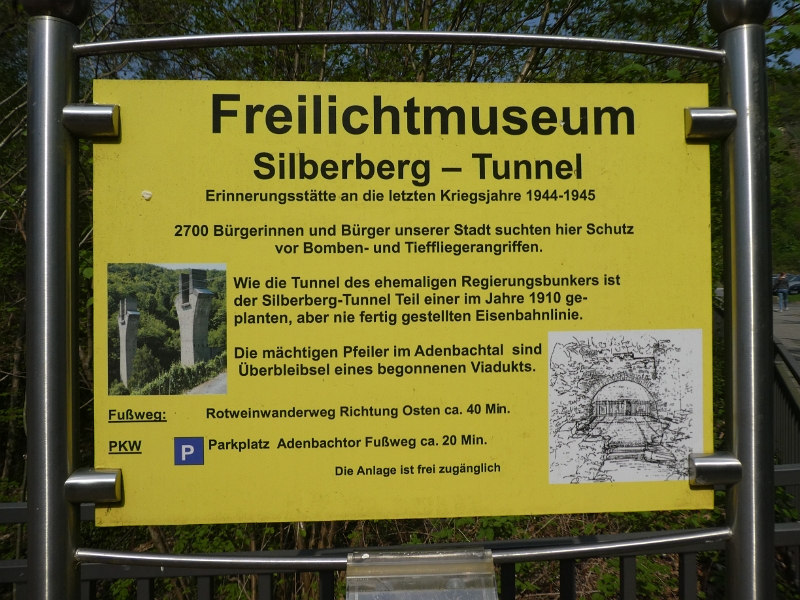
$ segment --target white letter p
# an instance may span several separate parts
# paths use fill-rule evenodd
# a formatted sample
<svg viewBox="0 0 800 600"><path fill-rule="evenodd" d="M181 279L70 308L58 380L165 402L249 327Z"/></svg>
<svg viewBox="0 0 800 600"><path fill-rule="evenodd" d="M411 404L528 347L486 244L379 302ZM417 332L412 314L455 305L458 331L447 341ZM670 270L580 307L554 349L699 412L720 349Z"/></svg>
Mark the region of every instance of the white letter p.
<svg viewBox="0 0 800 600"><path fill-rule="evenodd" d="M185 463L187 456L194 454L195 450L193 446L191 445L182 445L181 448L181 461Z"/></svg>

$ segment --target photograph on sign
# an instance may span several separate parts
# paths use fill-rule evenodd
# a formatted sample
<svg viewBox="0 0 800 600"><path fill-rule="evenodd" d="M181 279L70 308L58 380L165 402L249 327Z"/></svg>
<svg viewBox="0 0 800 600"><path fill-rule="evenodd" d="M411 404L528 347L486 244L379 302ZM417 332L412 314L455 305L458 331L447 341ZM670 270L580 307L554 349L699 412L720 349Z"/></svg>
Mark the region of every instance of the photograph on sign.
<svg viewBox="0 0 800 600"><path fill-rule="evenodd" d="M469 84L115 81L95 81L94 101L119 105L124 134L116 142L94 142L94 245L95 295L96 356L99 363L95 416L95 466L123 470L124 502L97 507L96 522L102 526L125 525L443 517L708 508L714 493L688 484L688 453L712 451L709 150L684 140L684 108L708 105L708 86L688 84Z"/></svg>
<svg viewBox="0 0 800 600"><path fill-rule="evenodd" d="M108 326L108 395L227 394L226 289L225 265L127 264L108 264L108 295L109 317L117 322ZM112 311L118 304L119 313Z"/></svg>

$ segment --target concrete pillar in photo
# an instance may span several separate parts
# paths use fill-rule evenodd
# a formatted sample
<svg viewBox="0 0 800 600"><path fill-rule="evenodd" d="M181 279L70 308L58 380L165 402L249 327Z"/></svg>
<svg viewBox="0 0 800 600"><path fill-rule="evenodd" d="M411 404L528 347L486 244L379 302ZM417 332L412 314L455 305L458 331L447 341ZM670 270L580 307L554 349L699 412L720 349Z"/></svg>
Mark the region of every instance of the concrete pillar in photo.
<svg viewBox="0 0 800 600"><path fill-rule="evenodd" d="M206 270L191 269L189 274L181 274L179 278L179 293L175 299L180 329L181 347L181 365L186 366L191 366L210 359L210 349L208 343L208 328L211 305L214 293L207 288Z"/></svg>
<svg viewBox="0 0 800 600"><path fill-rule="evenodd" d="M127 387L133 370L133 363L137 347L138 330L140 318L136 299L131 297L126 297L120 300L119 309L118 321L120 341L120 377L123 384Z"/></svg>

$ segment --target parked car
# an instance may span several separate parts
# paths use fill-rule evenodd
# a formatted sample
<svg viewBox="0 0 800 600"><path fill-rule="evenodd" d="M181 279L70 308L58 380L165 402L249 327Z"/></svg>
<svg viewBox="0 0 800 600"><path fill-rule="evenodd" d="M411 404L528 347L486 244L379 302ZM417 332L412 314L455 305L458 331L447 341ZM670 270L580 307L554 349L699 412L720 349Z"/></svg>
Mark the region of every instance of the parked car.
<svg viewBox="0 0 800 600"><path fill-rule="evenodd" d="M800 275L798 275L789 280L789 294L800 294Z"/></svg>

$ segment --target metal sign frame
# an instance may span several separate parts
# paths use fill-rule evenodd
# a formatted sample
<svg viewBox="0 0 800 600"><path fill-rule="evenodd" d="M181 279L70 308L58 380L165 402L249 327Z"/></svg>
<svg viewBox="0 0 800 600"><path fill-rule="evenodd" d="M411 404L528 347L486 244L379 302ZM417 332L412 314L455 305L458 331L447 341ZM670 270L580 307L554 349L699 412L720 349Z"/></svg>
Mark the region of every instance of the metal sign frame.
<svg viewBox="0 0 800 600"><path fill-rule="evenodd" d="M342 559L330 557L279 558L220 555L199 557L124 553L79 548L79 501L91 496L91 475L73 483L65 494L65 483L76 471L78 427L77 378L78 291L77 278L77 137L114 133L114 109L70 106L77 101L78 59L92 55L176 49L259 45L417 43L549 47L681 57L720 63L722 108L687 111L687 138L705 140L723 138L723 167L726 400L728 449L741 465L741 479L728 489L727 526L641 540L627 550L659 552L668 537L697 542L727 540L727 588L730 599L769 599L775 594L772 438L772 299L767 284L771 271L771 242L765 34L763 24L771 9L771 0L708 0L708 17L719 34L719 50L637 41L533 35L445 32L294 32L200 35L79 44L79 25L88 14L89 0L22 0L31 17L28 28L28 211L27 314L29 509L29 592L34 600L78 599L80 562L171 566L315 569ZM498 563L559 558L571 554L565 549L532 548L494 553ZM102 493L108 494L119 482L101 473ZM613 544L598 544L598 555L620 550ZM702 459L695 464L701 482L704 476ZM734 110L737 124L729 135Z"/></svg>

